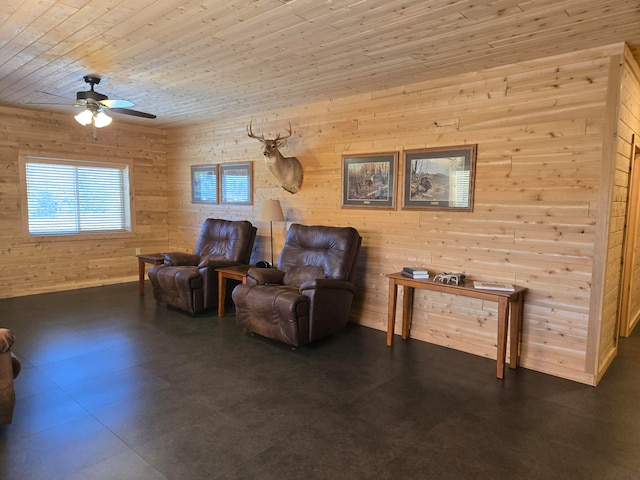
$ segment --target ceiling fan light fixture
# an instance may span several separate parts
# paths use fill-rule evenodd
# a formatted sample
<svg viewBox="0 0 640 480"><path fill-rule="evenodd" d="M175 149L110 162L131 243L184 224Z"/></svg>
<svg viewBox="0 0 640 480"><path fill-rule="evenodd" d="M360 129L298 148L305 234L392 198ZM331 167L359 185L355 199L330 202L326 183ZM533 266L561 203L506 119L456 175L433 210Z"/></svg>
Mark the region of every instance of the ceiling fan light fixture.
<svg viewBox="0 0 640 480"><path fill-rule="evenodd" d="M83 126L89 125L91 122L93 118L93 113L88 109L86 109L74 116L75 120L80 124Z"/></svg>
<svg viewBox="0 0 640 480"><path fill-rule="evenodd" d="M77 122L84 126L90 125L93 121L93 125L97 128L102 128L108 126L112 122L112 118L106 114L103 110L94 111L87 107L85 110L74 116Z"/></svg>
<svg viewBox="0 0 640 480"><path fill-rule="evenodd" d="M112 118L102 111L98 111L93 117L96 128L102 128L107 126L112 122Z"/></svg>

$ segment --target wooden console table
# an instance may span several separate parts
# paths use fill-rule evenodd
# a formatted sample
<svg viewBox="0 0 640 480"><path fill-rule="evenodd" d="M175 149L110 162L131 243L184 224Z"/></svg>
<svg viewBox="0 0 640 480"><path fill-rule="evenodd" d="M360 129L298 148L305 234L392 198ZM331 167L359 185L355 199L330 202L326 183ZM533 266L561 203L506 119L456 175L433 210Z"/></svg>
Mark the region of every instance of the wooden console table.
<svg viewBox="0 0 640 480"><path fill-rule="evenodd" d="M520 359L520 345L524 299L526 288L515 287L515 291L504 291L486 290L474 288L472 282L467 282L461 285L446 284L429 280L412 279L399 273L386 274L389 281L388 323L387 336L387 346L392 346L395 326L395 318L397 302L397 289L398 285L404 286L404 292L402 316L402 339L409 339L410 324L412 315L414 291L420 289L498 302L497 351L497 378L503 379L506 359L506 348L509 323L511 319L510 344L510 367L514 369L518 367Z"/></svg>
<svg viewBox="0 0 640 480"><path fill-rule="evenodd" d="M152 254L143 254L137 255L138 260L139 278L139 295L142 296L144 295L145 267L145 262L154 265L161 265L164 261L164 254L160 253L154 253Z"/></svg>
<svg viewBox="0 0 640 480"><path fill-rule="evenodd" d="M233 279L241 281L242 283L246 283L246 279L248 271L253 265L237 265L229 267L225 267L216 269L218 273L218 317L224 317L226 290L226 279Z"/></svg>

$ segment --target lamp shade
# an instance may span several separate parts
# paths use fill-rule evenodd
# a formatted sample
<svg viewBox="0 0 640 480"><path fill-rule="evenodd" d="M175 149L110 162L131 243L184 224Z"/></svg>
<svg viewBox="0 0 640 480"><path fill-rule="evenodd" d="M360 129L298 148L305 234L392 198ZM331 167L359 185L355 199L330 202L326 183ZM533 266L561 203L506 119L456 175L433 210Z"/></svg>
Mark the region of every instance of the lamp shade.
<svg viewBox="0 0 640 480"><path fill-rule="evenodd" d="M102 111L99 111L94 117L94 123L96 127L97 128L101 128L107 126L112 122L112 118L107 115Z"/></svg>
<svg viewBox="0 0 640 480"><path fill-rule="evenodd" d="M74 117L78 123L79 123L84 126L85 126L91 123L93 116L93 114L89 109L85 109Z"/></svg>
<svg viewBox="0 0 640 480"><path fill-rule="evenodd" d="M275 222L280 221L284 221L285 219L281 205L279 200L265 200L262 205L259 215L259 220L264 221L270 221Z"/></svg>

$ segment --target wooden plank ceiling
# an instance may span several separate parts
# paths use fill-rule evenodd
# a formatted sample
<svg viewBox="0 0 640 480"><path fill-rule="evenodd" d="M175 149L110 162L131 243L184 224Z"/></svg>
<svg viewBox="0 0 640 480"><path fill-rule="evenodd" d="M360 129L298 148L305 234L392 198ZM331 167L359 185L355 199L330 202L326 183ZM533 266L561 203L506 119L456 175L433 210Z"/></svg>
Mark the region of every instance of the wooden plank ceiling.
<svg viewBox="0 0 640 480"><path fill-rule="evenodd" d="M104 78L96 90L112 98L134 101L134 109L157 114L156 120L117 116L121 120L166 127L205 122L214 118L262 113L280 108L339 97L619 42L627 42L637 59L640 55L640 4L639 0L162 0L3 0L0 10L0 105L77 113L73 106L76 92L87 89L82 77L90 73Z"/></svg>

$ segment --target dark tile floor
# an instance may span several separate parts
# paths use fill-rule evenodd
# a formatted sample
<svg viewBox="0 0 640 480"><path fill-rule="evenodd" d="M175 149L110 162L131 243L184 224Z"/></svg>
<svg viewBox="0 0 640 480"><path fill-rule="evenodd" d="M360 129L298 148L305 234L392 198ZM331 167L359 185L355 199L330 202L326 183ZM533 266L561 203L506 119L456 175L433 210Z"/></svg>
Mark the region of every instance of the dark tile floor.
<svg viewBox="0 0 640 480"><path fill-rule="evenodd" d="M138 297L136 283L0 300L0 326L12 328L18 337L14 349L24 365L16 383L17 401L13 425L0 428L0 478L10 480L83 480L122 479L152 480L421 479L640 479L640 334L621 341L620 354L599 386L594 388L523 369L508 371L504 381L496 380L494 361L417 341L397 342L391 350L385 346L385 333L351 324L343 333L297 351L239 332L232 313L219 320L214 314L193 317L155 305L152 296Z"/></svg>

